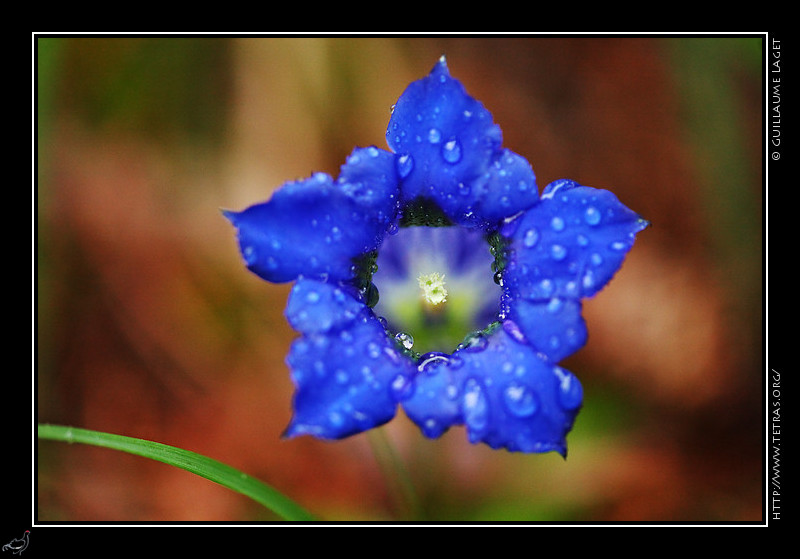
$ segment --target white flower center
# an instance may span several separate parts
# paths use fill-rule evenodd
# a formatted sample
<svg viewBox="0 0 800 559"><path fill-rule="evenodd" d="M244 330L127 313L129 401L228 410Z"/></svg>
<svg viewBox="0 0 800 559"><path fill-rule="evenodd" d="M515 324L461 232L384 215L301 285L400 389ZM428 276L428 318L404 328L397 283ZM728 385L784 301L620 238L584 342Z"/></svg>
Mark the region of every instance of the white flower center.
<svg viewBox="0 0 800 559"><path fill-rule="evenodd" d="M444 284L444 275L437 272L433 272L429 274L421 274L418 278L418 283L422 291L424 299L434 307L446 301L447 295L447 291Z"/></svg>

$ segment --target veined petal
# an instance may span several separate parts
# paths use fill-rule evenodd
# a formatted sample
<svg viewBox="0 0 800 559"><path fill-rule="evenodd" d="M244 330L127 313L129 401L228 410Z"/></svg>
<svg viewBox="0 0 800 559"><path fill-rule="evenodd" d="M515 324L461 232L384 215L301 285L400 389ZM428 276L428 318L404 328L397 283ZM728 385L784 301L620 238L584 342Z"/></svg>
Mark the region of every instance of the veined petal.
<svg viewBox="0 0 800 559"><path fill-rule="evenodd" d="M401 403L406 413L428 437L437 437L453 425L465 424L470 443L482 442L494 448L505 448L510 451L531 452L556 451L566 456L566 437L582 404L582 389L578 380L569 372L542 359L532 347L518 341L503 327L434 364L415 378L415 390L412 397Z"/></svg>
<svg viewBox="0 0 800 559"><path fill-rule="evenodd" d="M612 192L584 186L569 180L561 180L548 185L543 192L539 203L520 216L514 224L500 231L511 240L507 266L503 273L504 287L512 296L535 300L548 301L552 298L575 299L592 296L608 283L621 265L627 252L632 248L636 233L648 226L648 222L619 202Z"/></svg>
<svg viewBox="0 0 800 559"><path fill-rule="evenodd" d="M326 173L317 173L306 179L287 183L274 193L269 201L254 205L241 212L226 211L225 215L237 229L240 249L248 268L264 279L277 283L291 281L301 275L338 280L350 279L354 276L353 259L380 246L387 227L396 218L397 186L392 154L373 148L357 148L342 168L341 176L335 181Z"/></svg>
<svg viewBox="0 0 800 559"><path fill-rule="evenodd" d="M302 286L294 290L286 312L289 320L305 334L293 343L287 360L296 389L294 400L294 415L284 435L291 437L307 434L324 439L339 439L384 424L395 416L398 401L408 389L414 366L389 339L382 325L369 308L351 297L334 285L312 280L303 280L297 283ZM319 318L325 328L314 323L313 317ZM357 315L352 314L353 309L360 309Z"/></svg>
<svg viewBox="0 0 800 559"><path fill-rule="evenodd" d="M502 133L482 104L467 94L462 84L450 76L443 56L428 76L409 85L395 105L387 132L388 144L397 155L398 174L402 182L402 195L406 203L421 197L434 200L454 223L471 227L490 227L499 220L513 215L535 203L537 198L534 173L524 159L501 149ZM505 175L509 175L514 181L507 181Z"/></svg>

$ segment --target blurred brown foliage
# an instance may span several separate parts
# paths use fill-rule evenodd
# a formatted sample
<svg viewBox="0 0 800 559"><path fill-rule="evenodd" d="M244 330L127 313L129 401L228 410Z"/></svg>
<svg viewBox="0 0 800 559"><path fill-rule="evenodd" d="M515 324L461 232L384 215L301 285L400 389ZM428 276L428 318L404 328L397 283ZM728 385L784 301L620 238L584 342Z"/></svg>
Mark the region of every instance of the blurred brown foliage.
<svg viewBox="0 0 800 559"><path fill-rule="evenodd" d="M239 209L266 198L285 181L323 171L334 174L354 145L383 147L390 108L408 83L425 75L443 53L454 76L491 111L504 133L504 145L530 159L541 187L561 177L609 190L651 222L612 284L585 305L590 343L565 363L584 383L585 405L569 438L569 457L511 454L468 444L462 428L430 442L401 414L383 429L405 462L428 520L734 521L762 519L761 399L762 359L762 128L761 39L748 38L514 38L38 38L38 94L36 421L66 424L154 440L206 454L264 480L328 521L406 518L365 434L335 443L280 437L291 415L292 389L284 359L294 335L282 316L288 287L266 284L245 270L221 208ZM36 519L68 521L167 521L268 520L274 518L243 497L180 470L108 450L38 442Z"/></svg>

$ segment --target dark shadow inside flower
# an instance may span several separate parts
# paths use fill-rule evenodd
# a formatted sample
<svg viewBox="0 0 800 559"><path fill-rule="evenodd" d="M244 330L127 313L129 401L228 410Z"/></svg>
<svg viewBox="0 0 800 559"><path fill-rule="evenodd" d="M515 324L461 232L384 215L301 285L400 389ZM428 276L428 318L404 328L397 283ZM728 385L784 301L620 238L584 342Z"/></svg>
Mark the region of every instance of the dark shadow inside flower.
<svg viewBox="0 0 800 559"><path fill-rule="evenodd" d="M494 281L491 268L494 259L482 232L455 227L421 227L400 228L397 233L386 237L377 258L377 269L372 279L380 294L374 313L386 319L388 328L402 339L406 348L418 354L434 351L452 353L470 332L481 329L497 318L500 307L501 290Z"/></svg>

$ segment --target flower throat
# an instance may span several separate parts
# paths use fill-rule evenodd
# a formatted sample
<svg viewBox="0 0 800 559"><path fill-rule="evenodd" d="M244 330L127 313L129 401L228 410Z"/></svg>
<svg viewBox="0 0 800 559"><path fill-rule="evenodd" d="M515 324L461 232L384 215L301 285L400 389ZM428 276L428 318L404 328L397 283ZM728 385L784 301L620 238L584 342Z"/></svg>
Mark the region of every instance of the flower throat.
<svg viewBox="0 0 800 559"><path fill-rule="evenodd" d="M458 346L475 338L476 333L496 321L500 307L499 268L502 264L504 250L496 250L497 240L488 242L484 233L453 226L436 205L424 200L416 200L404 210L400 227L386 237L378 254L372 258L369 267L372 274L362 291L367 299L374 303L374 310L403 351L414 357L430 352L452 353Z"/></svg>

